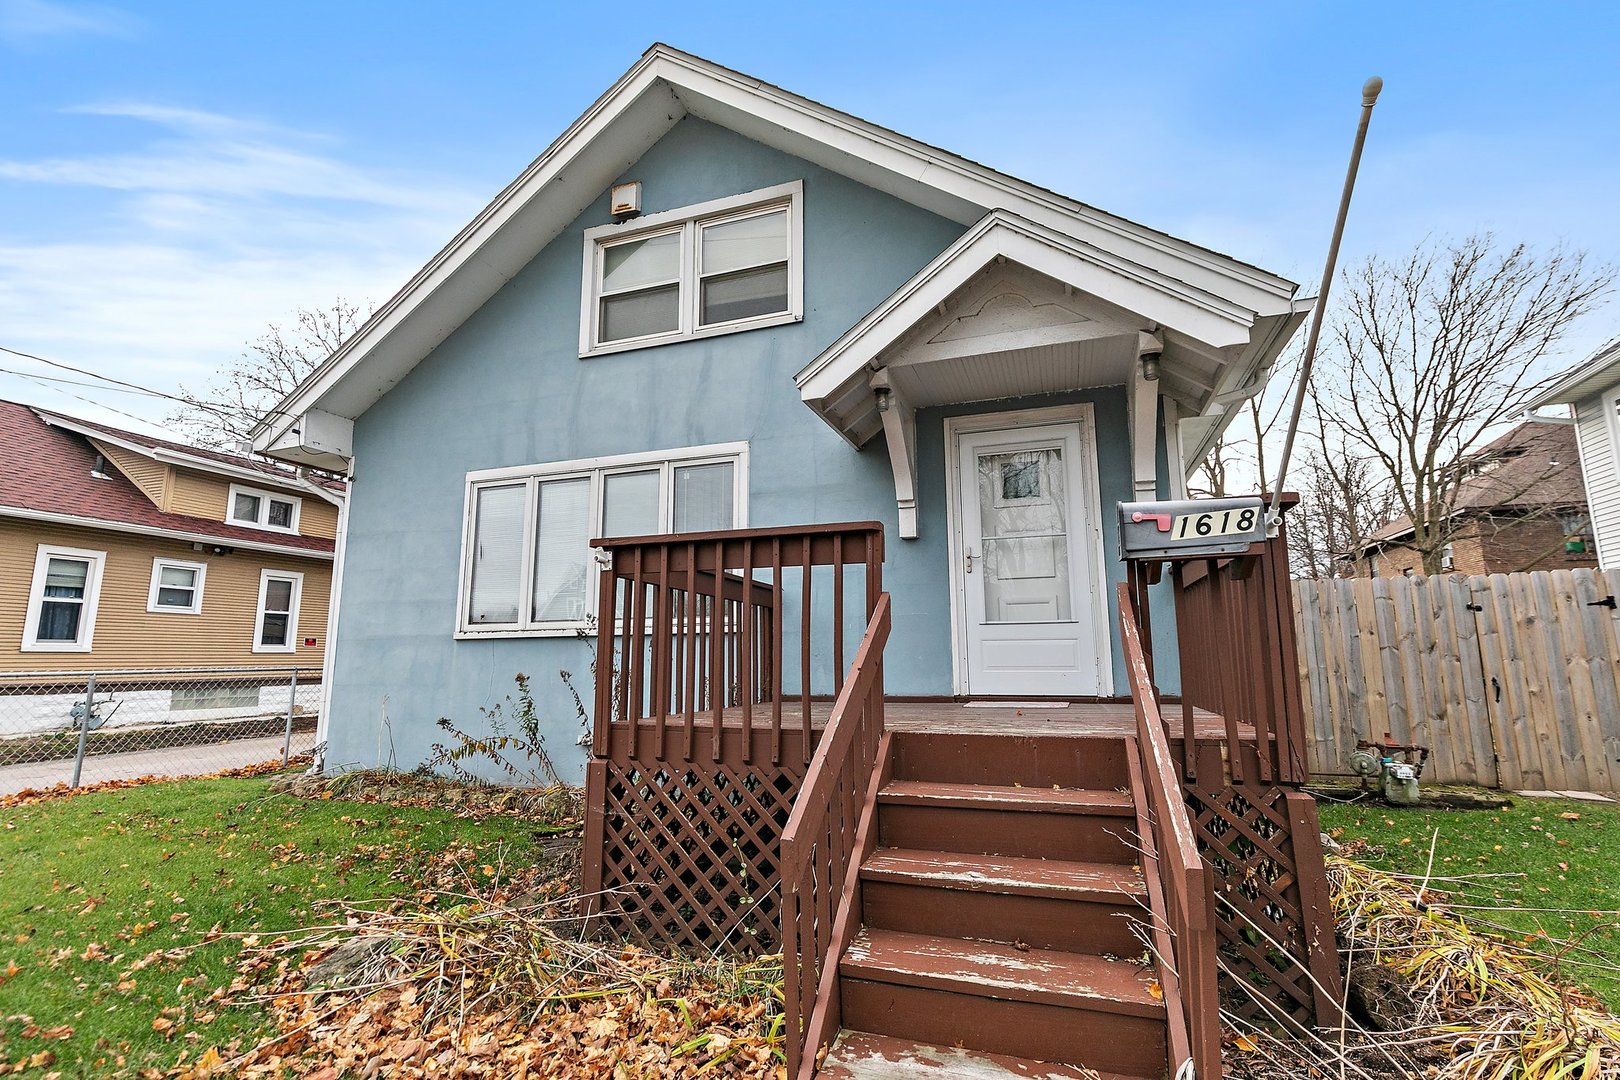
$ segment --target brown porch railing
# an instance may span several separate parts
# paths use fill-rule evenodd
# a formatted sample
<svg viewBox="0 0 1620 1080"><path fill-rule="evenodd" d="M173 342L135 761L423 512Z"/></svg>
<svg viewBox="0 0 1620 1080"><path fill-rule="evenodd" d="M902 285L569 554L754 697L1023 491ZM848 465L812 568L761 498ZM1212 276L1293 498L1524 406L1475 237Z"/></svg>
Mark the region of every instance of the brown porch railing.
<svg viewBox="0 0 1620 1080"><path fill-rule="evenodd" d="M1230 758L1231 782L1295 785L1308 781L1304 716L1296 655L1285 521L1276 536L1241 556L1172 563L1180 659L1187 779L1196 774L1193 708L1204 708L1224 717L1229 746L1240 746L1240 725L1253 725L1257 756L1257 776L1246 776L1243 755L1234 753ZM1299 497L1285 494L1285 507L1296 504Z"/></svg>
<svg viewBox="0 0 1620 1080"><path fill-rule="evenodd" d="M783 944L788 1075L796 1080L811 1080L820 1048L830 1043L841 1026L837 963L861 923L858 874L862 861L875 845L877 790L884 782L888 749L884 733L882 658L890 630L890 601L887 593L880 597L782 835Z"/></svg>
<svg viewBox="0 0 1620 1080"><path fill-rule="evenodd" d="M848 713L849 687L848 650L876 614L882 589L883 532L876 522L849 523L599 540L610 562L601 579L591 760L588 765L583 908L587 917L608 919L620 933L661 946L738 953L771 952L781 947L784 923L781 839L824 725ZM864 679L878 678L870 663L855 670Z"/></svg>
<svg viewBox="0 0 1620 1080"><path fill-rule="evenodd" d="M692 762L700 723L714 726L716 736L706 740L711 762L727 760L728 750L718 730L731 709L740 734L737 761L753 761L757 732L768 732L770 761L781 763L784 697L796 697L801 760L808 760L812 746L813 645L823 645L828 666L822 687L836 692L844 683L846 570L864 567L864 610L870 619L882 588L883 530L875 521L691 534L598 539L592 543L607 552L611 567L601 576L597 652L599 674L616 668L616 677L596 679L593 754L607 757L614 726L627 730L629 756L664 759L670 755L670 726L679 730L678 757ZM796 656L784 657L788 617L796 620ZM794 676L791 691L783 683L789 673Z"/></svg>
<svg viewBox="0 0 1620 1080"><path fill-rule="evenodd" d="M1163 918L1154 920L1151 932L1167 1013L1170 1073L1175 1076L1189 1059L1199 1080L1217 1080L1221 1077L1220 1032L1214 897L1209 868L1199 853L1148 664L1135 603L1129 584L1118 586L1122 642L1134 706L1137 734L1128 744L1127 759L1142 851L1142 867L1150 896L1150 910Z"/></svg>

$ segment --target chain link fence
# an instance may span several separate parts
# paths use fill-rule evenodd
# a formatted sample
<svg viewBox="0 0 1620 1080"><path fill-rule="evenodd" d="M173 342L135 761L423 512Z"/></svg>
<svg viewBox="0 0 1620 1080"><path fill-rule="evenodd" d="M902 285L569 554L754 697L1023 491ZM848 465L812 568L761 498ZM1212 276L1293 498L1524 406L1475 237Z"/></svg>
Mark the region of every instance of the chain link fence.
<svg viewBox="0 0 1620 1080"><path fill-rule="evenodd" d="M72 786L151 775L174 776L198 775L297 755L313 750L321 696L320 669L238 668L111 670L92 673L0 672L0 795L65 783Z"/></svg>

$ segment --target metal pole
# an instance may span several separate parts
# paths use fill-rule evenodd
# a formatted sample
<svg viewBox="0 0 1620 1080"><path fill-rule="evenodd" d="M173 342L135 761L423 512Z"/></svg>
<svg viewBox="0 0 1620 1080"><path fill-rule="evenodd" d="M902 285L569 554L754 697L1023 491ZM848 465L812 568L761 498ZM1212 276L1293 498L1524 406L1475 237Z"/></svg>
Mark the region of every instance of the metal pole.
<svg viewBox="0 0 1620 1080"><path fill-rule="evenodd" d="M1361 112L1318 296L1312 314L1311 322L1300 371L1297 391L1278 469L1277 480L1268 516L1274 524L1280 518L1283 487L1313 367L1325 310L1335 270L1352 194L1369 125L1371 113L1383 86L1382 78L1374 76L1364 83Z"/></svg>
<svg viewBox="0 0 1620 1080"><path fill-rule="evenodd" d="M96 676L92 672L87 679L87 686L82 717L81 718L77 750L70 787L77 789L80 784L83 763L86 753L88 732L93 710Z"/></svg>
<svg viewBox="0 0 1620 1080"><path fill-rule="evenodd" d="M296 698L298 682L298 669L293 668L289 685L289 695L286 719L283 755L283 762L284 768L290 761L290 747L296 702Z"/></svg>

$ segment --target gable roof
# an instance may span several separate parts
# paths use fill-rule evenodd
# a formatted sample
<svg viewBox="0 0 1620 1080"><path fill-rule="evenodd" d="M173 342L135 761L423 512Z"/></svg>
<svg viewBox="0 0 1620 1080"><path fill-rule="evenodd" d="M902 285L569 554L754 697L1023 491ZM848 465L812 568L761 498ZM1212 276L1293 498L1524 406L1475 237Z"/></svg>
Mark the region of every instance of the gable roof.
<svg viewBox="0 0 1620 1080"><path fill-rule="evenodd" d="M614 180L683 117L696 116L968 226L998 208L1104 252L1256 312L1277 314L1294 309L1297 285L1259 268L1105 212L666 45L656 44L597 101L253 431L257 450L282 459L329 466L347 455L347 424L371 406L601 195Z"/></svg>
<svg viewBox="0 0 1620 1080"><path fill-rule="evenodd" d="M1158 326L1161 346L1170 345L1164 366L1168 384L1189 365L1198 365L1195 377L1177 388L1177 396L1190 401L1197 416L1205 414L1218 396L1260 382L1284 342L1311 309L1308 301L1253 309L1218 292L1195 287L1161 270L1135 263L1091 244L1004 210L992 210L795 376L803 400L857 446L878 430L875 409L864 392L870 371L882 366L884 355L992 263L1012 263L1079 291L1115 314L1082 319L1094 336L1129 336L1133 361L1137 334L1145 326ZM1203 458L1202 440L1190 460ZM1204 437L1210 424L1193 434Z"/></svg>
<svg viewBox="0 0 1620 1080"><path fill-rule="evenodd" d="M104 479L94 475L98 453L84 434L67 429L54 415L9 401L0 401L0 518L49 521L194 541L207 541L245 549L283 552L330 559L334 545L331 540L307 536L272 534L190 515L163 512L128 478L108 464L103 467Z"/></svg>
<svg viewBox="0 0 1620 1080"><path fill-rule="evenodd" d="M1600 348L1591 356L1555 378L1550 386L1529 403L1528 408L1533 410L1556 404L1573 404L1582 399L1604 391L1620 381L1620 337Z"/></svg>
<svg viewBox="0 0 1620 1080"><path fill-rule="evenodd" d="M52 426L117 445L163 464L175 464L202 471L300 492L311 492L334 504L340 502L345 488L342 481L331 477L312 475L301 476L282 464L180 443L122 429L36 407L34 411L44 422Z"/></svg>
<svg viewBox="0 0 1620 1080"><path fill-rule="evenodd" d="M1520 424L1467 458L1469 464L1480 468L1459 484L1454 516L1543 512L1586 507L1586 499L1574 425L1566 421L1530 420ZM1412 532L1412 520L1404 514L1374 531L1363 549L1380 546Z"/></svg>

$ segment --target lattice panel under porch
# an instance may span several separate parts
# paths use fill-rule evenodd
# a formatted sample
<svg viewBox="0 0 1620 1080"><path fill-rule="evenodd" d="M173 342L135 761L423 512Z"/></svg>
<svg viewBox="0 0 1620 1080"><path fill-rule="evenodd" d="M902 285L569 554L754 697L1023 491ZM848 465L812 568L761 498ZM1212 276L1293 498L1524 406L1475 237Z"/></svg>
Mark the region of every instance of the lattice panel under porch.
<svg viewBox="0 0 1620 1080"><path fill-rule="evenodd" d="M805 773L802 766L760 764L732 766L707 762L609 761L605 763L601 913L616 932L651 945L746 954L780 949L780 836Z"/></svg>
<svg viewBox="0 0 1620 1080"><path fill-rule="evenodd" d="M1309 796L1278 787L1228 786L1216 791L1190 791L1200 851L1215 870L1216 914L1220 932L1223 969L1245 985L1227 987L1222 1004L1259 1023L1331 1024L1340 983L1316 817Z"/></svg>

